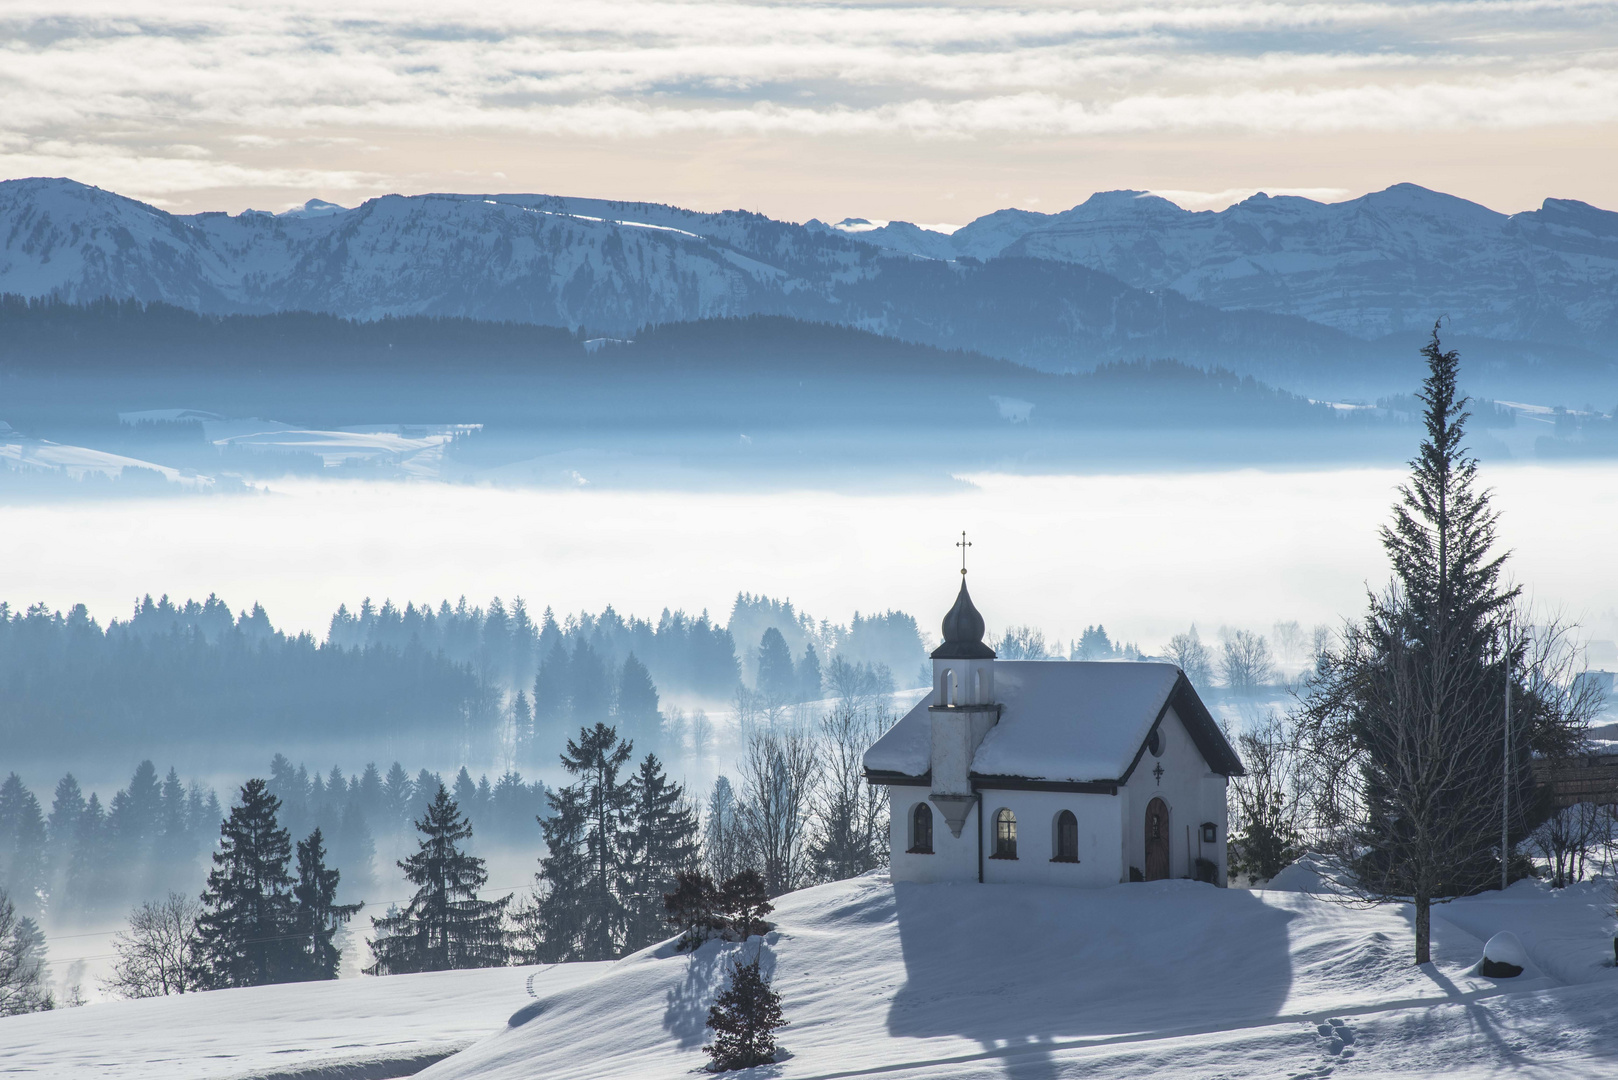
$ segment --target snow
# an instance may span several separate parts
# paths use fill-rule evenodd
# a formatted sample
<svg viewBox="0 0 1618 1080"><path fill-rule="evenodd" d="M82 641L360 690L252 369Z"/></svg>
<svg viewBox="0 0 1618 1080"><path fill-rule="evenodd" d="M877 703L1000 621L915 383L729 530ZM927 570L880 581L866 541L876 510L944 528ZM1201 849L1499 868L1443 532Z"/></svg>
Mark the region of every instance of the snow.
<svg viewBox="0 0 1618 1080"><path fill-rule="evenodd" d="M404 1075L487 1034L507 1011L527 999L525 984L531 976L535 990L564 988L588 980L604 965L579 964L542 968L507 968L354 979L230 990L145 1000L109 1002L0 1020L0 1075L47 1078L95 1076L115 1080L198 1080L205 1078L296 1074L314 1080L325 1070L348 1069L347 1076L389 1077Z"/></svg>
<svg viewBox="0 0 1618 1080"><path fill-rule="evenodd" d="M1531 964L1526 951L1517 936L1509 931L1500 931L1489 938L1484 947L1483 957L1494 962L1513 965L1520 968L1528 969Z"/></svg>
<svg viewBox="0 0 1618 1080"><path fill-rule="evenodd" d="M64 473L79 480L87 474L98 474L114 478L120 477L126 468L138 468L162 474L167 481L191 488L204 489L214 485L213 478L143 460L88 448L21 436L7 425L0 434L0 460L8 461L19 467Z"/></svg>
<svg viewBox="0 0 1618 1080"><path fill-rule="evenodd" d="M993 667L995 699L1003 706L1000 720L983 739L972 762L973 773L1057 781L1114 780L1123 776L1156 720L1180 673L1173 664L1096 662L996 661ZM864 755L865 767L920 777L930 768L930 721L925 700L912 709Z"/></svg>
<svg viewBox="0 0 1618 1080"><path fill-rule="evenodd" d="M793 894L777 903L777 932L743 945L710 943L691 956L653 948L607 967L590 981L541 995L485 1040L424 1072L424 1080L688 1076L702 1064L703 1019L732 959L762 953L790 1022L777 1036L788 1056L769 1075L786 1079L835 1075L952 1078L1324 1076L1337 1066L1367 1075L1481 1075L1512 1066L1536 1075L1618 1075L1618 1033L1610 1022L1618 985L1609 961L1611 921L1602 907L1611 885L1575 887L1558 894L1530 882L1501 895L1459 901L1434 908L1435 964L1415 968L1408 907L1363 908L1297 892L1247 892L1178 881L1078 890L1034 886L896 885L875 875ZM1482 949L1478 932L1529 922L1549 941L1579 941L1581 960L1498 983L1468 973Z"/></svg>
<svg viewBox="0 0 1618 1080"><path fill-rule="evenodd" d="M781 1079L860 1075L937 1080L1180 1077L1456 1076L1618 1076L1618 975L1611 963L1611 881L1584 883L1557 892L1533 881L1433 908L1434 964L1414 967L1409 906L1363 907L1311 892L1226 890L1181 880L1082 890L1022 885L892 885L881 872L778 899L775 932L744 944L711 942L693 954L675 954L666 943L613 963L346 980L107 1004L0 1021L0 1073L37 1077L93 1076L127 1080L262 1076L396 1076L375 1062L412 1063L466 1045L421 1074L425 1080L524 1080L542 1076L618 1080L699 1075L706 1013L734 959L762 954L790 1023L777 1034L787 1056L765 1075ZM1487 937L1514 932L1531 962L1519 978L1495 981L1472 974Z"/></svg>

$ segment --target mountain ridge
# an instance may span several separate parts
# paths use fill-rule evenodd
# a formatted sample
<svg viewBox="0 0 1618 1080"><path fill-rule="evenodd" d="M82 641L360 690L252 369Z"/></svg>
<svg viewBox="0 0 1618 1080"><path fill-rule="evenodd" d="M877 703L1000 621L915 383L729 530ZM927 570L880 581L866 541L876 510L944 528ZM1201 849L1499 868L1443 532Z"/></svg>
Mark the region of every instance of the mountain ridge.
<svg viewBox="0 0 1618 1080"><path fill-rule="evenodd" d="M531 194L386 195L347 209L316 200L290 212L179 215L65 178L0 181L0 292L76 300L110 297L164 302L214 314L311 310L364 319L420 314L535 323L623 336L662 323L761 313L845 325L944 348L966 348L1050 370L1082 370L1113 360L1166 356L1233 369L1314 393L1383 393L1434 319L1448 312L1452 332L1490 343L1490 368L1535 374L1572 367L1610 377L1618 344L1618 215L1562 199L1526 215L1507 215L1407 184L1340 205L1260 195L1222 211L1187 212L1162 198L1137 192L1103 192L1060 214L997 210L948 235L900 222L851 234L815 220L800 225L745 211L699 212L662 204Z"/></svg>

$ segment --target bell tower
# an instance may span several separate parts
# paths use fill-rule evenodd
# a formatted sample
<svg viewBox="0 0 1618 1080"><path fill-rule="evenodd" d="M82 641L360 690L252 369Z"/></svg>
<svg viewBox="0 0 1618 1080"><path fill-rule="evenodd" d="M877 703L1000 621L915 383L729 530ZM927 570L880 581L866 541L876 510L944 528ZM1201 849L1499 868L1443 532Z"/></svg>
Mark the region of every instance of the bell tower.
<svg viewBox="0 0 1618 1080"><path fill-rule="evenodd" d="M993 668L996 653L983 641L986 623L973 604L966 585L965 551L969 545L963 532L960 546L963 552L962 581L956 601L942 621L943 643L932 653L933 685L929 708L931 724L931 789L929 800L941 811L953 835L958 838L975 800L969 776L975 751L989 730L998 722L1001 707L994 701Z"/></svg>

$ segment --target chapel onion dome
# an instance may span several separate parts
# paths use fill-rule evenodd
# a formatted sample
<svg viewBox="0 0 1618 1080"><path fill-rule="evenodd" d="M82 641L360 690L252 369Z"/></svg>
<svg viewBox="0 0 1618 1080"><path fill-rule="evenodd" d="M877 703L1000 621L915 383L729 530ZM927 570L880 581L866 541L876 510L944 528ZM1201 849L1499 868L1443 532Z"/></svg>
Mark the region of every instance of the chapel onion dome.
<svg viewBox="0 0 1618 1080"><path fill-rule="evenodd" d="M944 643L932 652L931 659L995 659L996 653L983 640L986 627L985 621L971 601L963 575L960 591L954 605L945 616L942 625Z"/></svg>

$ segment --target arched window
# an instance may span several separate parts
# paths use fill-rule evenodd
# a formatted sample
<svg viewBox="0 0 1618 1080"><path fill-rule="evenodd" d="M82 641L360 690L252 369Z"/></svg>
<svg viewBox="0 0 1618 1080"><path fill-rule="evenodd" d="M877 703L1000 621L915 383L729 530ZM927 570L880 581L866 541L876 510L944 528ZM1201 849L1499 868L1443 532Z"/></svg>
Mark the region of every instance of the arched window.
<svg viewBox="0 0 1618 1080"><path fill-rule="evenodd" d="M993 858L1002 859L1017 859L1017 828L1015 814L1009 808L1001 808L995 816L995 841Z"/></svg>
<svg viewBox="0 0 1618 1080"><path fill-rule="evenodd" d="M933 814L929 805L924 802L916 805L911 814L911 843L907 853L920 854L933 854Z"/></svg>
<svg viewBox="0 0 1618 1080"><path fill-rule="evenodd" d="M1070 810L1063 810L1057 816L1055 823L1055 834L1054 855L1052 861L1078 863L1078 829L1075 815Z"/></svg>
<svg viewBox="0 0 1618 1080"><path fill-rule="evenodd" d="M942 674L939 692L939 701L941 705L952 706L957 704L956 681L953 669L945 669Z"/></svg>

